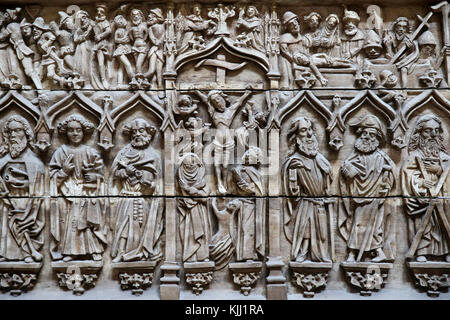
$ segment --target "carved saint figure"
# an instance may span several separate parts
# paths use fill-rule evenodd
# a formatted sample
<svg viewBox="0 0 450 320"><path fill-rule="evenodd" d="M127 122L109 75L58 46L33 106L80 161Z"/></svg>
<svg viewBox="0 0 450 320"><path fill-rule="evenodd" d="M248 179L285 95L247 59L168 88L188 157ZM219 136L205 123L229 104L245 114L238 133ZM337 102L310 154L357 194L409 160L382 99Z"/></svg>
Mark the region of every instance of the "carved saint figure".
<svg viewBox="0 0 450 320"><path fill-rule="evenodd" d="M239 14L239 17L236 23L236 28L243 31L237 37L237 42L244 47L248 47L264 52L264 50L262 19L258 17L259 13L255 6L248 6L246 10L242 7Z"/></svg>
<svg viewBox="0 0 450 320"><path fill-rule="evenodd" d="M218 185L218 194L226 194L227 191L225 185L228 175L227 169L230 162L230 158L234 149L235 143L230 131L231 124L237 112L245 103L251 93L251 90L246 90L244 94L235 102L228 107L229 101L228 96L219 90L213 90L209 92L207 96L196 90L195 92L208 107L208 112L216 129L215 133L215 137L213 141L214 151L214 159L215 173Z"/></svg>
<svg viewBox="0 0 450 320"><path fill-rule="evenodd" d="M218 222L218 230L212 237L209 245L211 258L215 263L215 269L219 270L225 267L233 257L235 251L234 238L234 227L233 222L236 213L239 209L241 205L239 200L235 199L228 202L223 210L219 210L217 206L217 199L215 196L211 201L213 210Z"/></svg>
<svg viewBox="0 0 450 320"><path fill-rule="evenodd" d="M130 138L130 142L116 156L112 164L110 176L111 195L122 196L112 210L111 225L113 236L111 251L113 262L144 260L157 261L162 258L162 252L160 246L160 238L163 228L161 199L157 197L141 197L145 196L156 196L161 194L161 156L150 144L156 132L156 128L140 117L126 124L123 129L123 133Z"/></svg>
<svg viewBox="0 0 450 320"><path fill-rule="evenodd" d="M449 196L450 185L449 172L450 157L448 154L444 143L442 121L436 116L428 114L420 117L415 124L408 146L409 155L403 165L401 175L401 182L406 212L408 216L408 235L411 246L407 255L408 258L414 258L421 263L429 260L443 259L450 263L450 233L449 224L450 210L449 201L442 198ZM434 200L429 197L443 197L439 200Z"/></svg>
<svg viewBox="0 0 450 320"><path fill-rule="evenodd" d="M252 198L264 195L263 182L263 176L257 167L261 160L262 156L262 151L256 147L252 146L243 154L243 164L239 165L232 169L233 181L236 187L235 190L238 195L246 196L249 198L240 198L241 205L237 219L237 230L235 248L236 246L236 261L258 260L257 253L264 257L264 210L262 206L263 199Z"/></svg>
<svg viewBox="0 0 450 320"><path fill-rule="evenodd" d="M360 261L364 254L370 253L376 256L370 261L377 262L393 259L391 244L387 239L390 232L390 213L386 207L384 197L388 196L395 184L394 172L396 164L379 147L385 142L381 124L378 118L372 115L368 115L352 126L356 131L358 137L355 142L354 149L341 166L340 187L342 198L339 212L338 223L341 234L346 241L349 252L347 261Z"/></svg>
<svg viewBox="0 0 450 320"><path fill-rule="evenodd" d="M51 195L57 198L51 200L51 232L53 239L52 255L54 260L64 259L64 261L92 259L97 261L101 261L106 241L105 208L104 200L97 197L105 194L104 173L105 169L103 161L98 151L84 143L88 134L94 130L93 124L80 115L71 115L57 125L59 134L67 138L67 143L60 146L53 155L50 161L50 187Z"/></svg>
<svg viewBox="0 0 450 320"><path fill-rule="evenodd" d="M295 198L287 199L284 213L285 221L285 230L292 243L290 255L290 260L301 262L308 260L315 262L331 262L329 246L328 216L332 204L328 206L325 198L329 193L331 182L331 166L327 159L319 152L317 139L312 120L306 117L299 117L292 122L287 134L289 149L288 156L282 168L284 193ZM292 227L294 223L292 235Z"/></svg>
<svg viewBox="0 0 450 320"><path fill-rule="evenodd" d="M42 231L44 227L45 220L42 208L44 192L44 178L45 170L44 165L31 149L34 141L34 135L30 125L23 117L15 115L7 119L3 129L3 136L7 151L0 159L0 192L1 196L0 205L0 261L24 261L28 263L42 260L42 254L38 252L44 241Z"/></svg>
<svg viewBox="0 0 450 320"><path fill-rule="evenodd" d="M354 11L349 11L345 9L343 20L343 32L341 35L341 57L345 59L350 59L361 66L362 60L360 53L363 47L365 35L357 26L360 21L359 15Z"/></svg>
<svg viewBox="0 0 450 320"><path fill-rule="evenodd" d="M197 262L209 260L209 243L211 236L211 224L209 214L207 207L207 197L209 194L209 188L205 176L205 168L200 158L195 153L187 153L180 158L180 164L177 173L177 178L181 193L184 198L177 198L178 210L180 214L180 236L183 248L183 262Z"/></svg>
<svg viewBox="0 0 450 320"><path fill-rule="evenodd" d="M164 47L165 33L164 18L161 9L158 8L150 10L147 21L149 38L151 45L150 49L148 53L149 63L149 67L148 71L144 76L149 79L152 84L157 84L160 89L163 85L163 77L162 77L165 58L164 55Z"/></svg>

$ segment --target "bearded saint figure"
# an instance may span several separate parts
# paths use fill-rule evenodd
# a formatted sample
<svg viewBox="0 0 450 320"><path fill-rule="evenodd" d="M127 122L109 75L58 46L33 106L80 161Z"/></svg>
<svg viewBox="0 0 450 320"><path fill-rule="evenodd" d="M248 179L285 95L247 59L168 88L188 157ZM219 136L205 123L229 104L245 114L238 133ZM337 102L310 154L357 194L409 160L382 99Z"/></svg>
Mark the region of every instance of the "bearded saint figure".
<svg viewBox="0 0 450 320"><path fill-rule="evenodd" d="M411 247L406 257L413 258L420 262L425 262L429 259L439 259L443 258L450 263L450 232L449 228L450 204L448 199L450 187L450 181L448 177L450 158L445 148L442 125L442 121L434 115L423 115L417 121L410 139L408 147L409 155L402 168L401 177L401 183L406 212L408 217L408 234ZM431 200L429 196L445 198L436 203Z"/></svg>
<svg viewBox="0 0 450 320"><path fill-rule="evenodd" d="M360 261L369 254L375 255L371 261L378 262L394 259L391 246L390 231L390 213L386 207L384 196L388 196L395 184L394 172L395 168L394 162L379 147L384 143L384 137L380 121L376 116L368 115L352 126L356 131L357 137L353 151L342 164L339 182L342 199L339 212L338 221L339 230L346 241L349 252L347 261Z"/></svg>
<svg viewBox="0 0 450 320"><path fill-rule="evenodd" d="M324 198L328 194L331 181L331 166L327 159L319 152L317 140L312 121L306 117L299 117L291 123L287 135L289 148L289 152L282 171L284 193L294 199L286 199L284 213L285 234L292 243L290 258L292 261L303 262L307 259L316 262L331 262L328 243L329 237L327 218L327 205ZM292 233L292 223L294 224Z"/></svg>
<svg viewBox="0 0 450 320"><path fill-rule="evenodd" d="M45 169L43 164L31 149L34 139L34 135L30 125L22 116L14 115L7 120L2 133L9 152L0 158L0 214L0 261L23 261L27 263L42 261L43 256L38 251L43 244L43 231L45 220L42 210L42 206L44 191L44 179Z"/></svg>
<svg viewBox="0 0 450 320"><path fill-rule="evenodd" d="M142 118L137 118L124 126L123 133L130 138L130 142L118 153L113 162L110 174L110 194L122 196L116 205L112 204L112 212L111 227L113 234L111 253L114 262L147 260L158 261L163 257L160 247L160 237L163 231L161 198L157 197L142 197L160 195L162 190L161 181L161 156L150 144L156 132L156 128Z"/></svg>

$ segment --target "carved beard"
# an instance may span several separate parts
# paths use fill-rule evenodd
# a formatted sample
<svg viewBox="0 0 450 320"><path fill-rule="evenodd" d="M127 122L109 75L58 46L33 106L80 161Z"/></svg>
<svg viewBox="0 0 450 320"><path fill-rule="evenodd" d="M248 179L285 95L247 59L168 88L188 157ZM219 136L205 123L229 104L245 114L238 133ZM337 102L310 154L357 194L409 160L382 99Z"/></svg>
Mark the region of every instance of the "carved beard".
<svg viewBox="0 0 450 320"><path fill-rule="evenodd" d="M27 148L28 142L26 138L22 138L24 139L15 139L10 141L10 147L9 145L10 154L12 158L15 158L22 154L25 149Z"/></svg>
<svg viewBox="0 0 450 320"><path fill-rule="evenodd" d="M375 151L379 146L379 142L378 140L372 141L359 137L356 141L354 146L356 150L362 153L371 153Z"/></svg>
<svg viewBox="0 0 450 320"><path fill-rule="evenodd" d="M318 151L318 143L317 139L315 135L314 134L311 138L305 137L299 138L297 142L298 148L300 152L309 157L315 157Z"/></svg>
<svg viewBox="0 0 450 320"><path fill-rule="evenodd" d="M357 28L347 29L348 28L344 29L345 34L348 36L354 36L357 32L358 29Z"/></svg>
<svg viewBox="0 0 450 320"><path fill-rule="evenodd" d="M136 136L132 138L131 144L132 146L138 149L141 149L149 145L149 144L151 140L151 136L149 135L139 135L141 136Z"/></svg>
<svg viewBox="0 0 450 320"><path fill-rule="evenodd" d="M438 138L431 138L433 137L425 138L421 136L419 138L419 147L426 157L439 157L439 154L443 147L442 141Z"/></svg>

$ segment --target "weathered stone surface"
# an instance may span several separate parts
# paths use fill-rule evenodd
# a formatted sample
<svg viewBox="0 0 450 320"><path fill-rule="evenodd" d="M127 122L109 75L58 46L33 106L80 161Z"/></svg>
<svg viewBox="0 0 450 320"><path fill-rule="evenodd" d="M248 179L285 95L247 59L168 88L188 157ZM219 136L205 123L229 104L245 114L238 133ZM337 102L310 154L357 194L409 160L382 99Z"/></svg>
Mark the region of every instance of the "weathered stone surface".
<svg viewBox="0 0 450 320"><path fill-rule="evenodd" d="M450 155L450 35L448 2L403 1L368 4L358 1L344 2L344 8L326 0L318 4L312 1L217 2L111 2L58 1L50 6L42 1L6 0L0 7L0 122L0 288L16 297L64 299L73 293L89 300L101 292L113 298L140 296L152 299L191 299L200 294L206 299L241 299L243 294L255 299L360 298L346 282L365 296L373 294L377 298L428 298L411 283L426 289L429 297L448 300L448 271L450 264Z"/></svg>

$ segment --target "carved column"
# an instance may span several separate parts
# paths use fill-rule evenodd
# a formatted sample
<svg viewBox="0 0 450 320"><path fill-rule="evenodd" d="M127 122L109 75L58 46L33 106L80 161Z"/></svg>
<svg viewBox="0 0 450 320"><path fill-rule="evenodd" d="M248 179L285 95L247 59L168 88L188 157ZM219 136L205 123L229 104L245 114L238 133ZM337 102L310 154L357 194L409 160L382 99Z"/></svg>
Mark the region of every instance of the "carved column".
<svg viewBox="0 0 450 320"><path fill-rule="evenodd" d="M165 256L163 265L161 266L162 274L160 289L160 295L162 300L175 300L179 299L180 290L178 272L180 268L176 260L176 254L177 250L176 245L177 234L176 211L175 186L175 160L174 137L173 125L170 119L172 112L172 107L175 97L175 79L169 75L165 74L166 92L166 103L167 117L162 129L164 132L164 182L165 208L165 235L166 239L165 246Z"/></svg>

